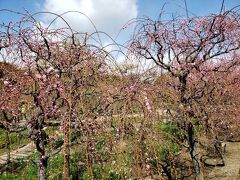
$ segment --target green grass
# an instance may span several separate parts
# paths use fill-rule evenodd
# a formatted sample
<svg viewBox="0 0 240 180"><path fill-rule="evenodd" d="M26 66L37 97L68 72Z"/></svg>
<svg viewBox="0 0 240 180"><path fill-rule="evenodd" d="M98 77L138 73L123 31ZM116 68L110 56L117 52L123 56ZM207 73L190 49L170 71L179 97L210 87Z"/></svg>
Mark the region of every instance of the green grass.
<svg viewBox="0 0 240 180"><path fill-rule="evenodd" d="M28 180L33 180L37 179L37 169L36 165L32 164L20 163L22 162L18 163L12 164L12 169L8 169L10 170L4 172L1 174L0 175L0 179L3 180L23 180L21 179ZM11 165L10 166L11 168Z"/></svg>

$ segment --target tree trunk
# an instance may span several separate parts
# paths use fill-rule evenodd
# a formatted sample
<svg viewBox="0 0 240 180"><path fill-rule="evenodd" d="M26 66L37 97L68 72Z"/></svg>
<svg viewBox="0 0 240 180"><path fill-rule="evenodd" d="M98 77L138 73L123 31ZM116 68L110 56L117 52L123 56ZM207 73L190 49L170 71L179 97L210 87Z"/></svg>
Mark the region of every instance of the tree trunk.
<svg viewBox="0 0 240 180"><path fill-rule="evenodd" d="M39 158L38 171L38 180L46 180L47 178L46 179L47 165L47 157L40 154Z"/></svg>
<svg viewBox="0 0 240 180"><path fill-rule="evenodd" d="M185 129L187 132L189 148L190 154L192 161L196 177L196 180L203 180L204 178L201 166L199 155L197 152L197 142L194 131L194 127L190 119L194 117L194 113L191 108L191 103L188 98L187 95L187 83L188 71L183 71L182 74L179 75L180 89L180 101L183 106L184 110L183 115L184 119L182 120L187 124L187 128L186 126Z"/></svg>
<svg viewBox="0 0 240 180"><path fill-rule="evenodd" d="M197 141L194 134L194 128L191 122L188 125L188 130L187 128L188 136L189 148L192 161L193 161L193 165L195 172L196 176L196 180L203 180L204 178L201 166L201 164L198 152L197 151Z"/></svg>
<svg viewBox="0 0 240 180"><path fill-rule="evenodd" d="M33 132L36 131L36 133L34 133L33 137L35 137L35 142L36 148L39 153L38 173L38 180L46 180L47 164L48 158L46 154L45 148L45 144L44 142L46 141L45 132L44 132L42 124L43 124L43 119L40 119L39 123L37 127ZM34 128L33 126L32 128Z"/></svg>

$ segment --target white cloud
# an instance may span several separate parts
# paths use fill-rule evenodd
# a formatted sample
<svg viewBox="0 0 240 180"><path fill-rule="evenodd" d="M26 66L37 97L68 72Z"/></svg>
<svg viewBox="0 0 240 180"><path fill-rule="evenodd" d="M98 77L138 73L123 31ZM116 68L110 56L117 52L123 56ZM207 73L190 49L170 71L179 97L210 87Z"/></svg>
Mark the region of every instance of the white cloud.
<svg viewBox="0 0 240 180"><path fill-rule="evenodd" d="M67 11L79 11L85 14L92 20L99 31L103 31L107 33L113 37L115 37L123 26L131 19L137 17L137 0L45 0L43 7L45 11L53 12L59 14L63 13ZM82 32L93 32L94 29L90 22L84 16L77 13L70 13L65 15L64 14L64 19L70 24L73 29ZM59 27L60 26L66 26L62 20L57 20L54 25ZM53 19L54 18L46 15L44 20L45 22ZM126 35L131 29L124 33Z"/></svg>

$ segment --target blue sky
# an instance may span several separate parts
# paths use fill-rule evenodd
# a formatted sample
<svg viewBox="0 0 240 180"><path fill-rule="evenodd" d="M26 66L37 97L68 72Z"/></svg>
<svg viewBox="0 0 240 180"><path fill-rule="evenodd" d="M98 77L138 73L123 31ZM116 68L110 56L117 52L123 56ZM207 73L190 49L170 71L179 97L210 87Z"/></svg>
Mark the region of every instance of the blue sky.
<svg viewBox="0 0 240 180"><path fill-rule="evenodd" d="M176 13L185 15L185 9L184 0L139 0L138 3L139 12L139 16L146 15L151 17L152 18L157 18L160 10L162 8L163 4L167 3L166 4L164 9L167 14ZM220 11L221 7L221 0L186 0L188 8L188 10L198 16L204 16L213 13L217 13ZM225 0L225 4L224 5L226 10L236 6L240 4L240 0ZM189 15L194 15L190 13L189 13Z"/></svg>
<svg viewBox="0 0 240 180"><path fill-rule="evenodd" d="M93 20L98 29L108 33L109 34L114 37L124 24L129 20L133 18L147 16L153 19L157 19L161 8L166 3L164 10L165 14L164 18L166 18L174 13L180 15L186 16L184 8L184 0L0 0L0 9L7 9L20 12L28 11L31 13L42 11L48 11L60 13L70 10L77 10L83 12ZM194 14L189 13L190 17L191 15L204 16L213 13L218 13L220 10L222 0L186 0L187 2L188 10ZM91 27L84 17L80 17L80 14L73 13L66 15L66 19L71 25L75 29L79 31L90 31ZM0 11L0 23L12 21L16 21L20 18L15 14ZM238 5L240 5L240 0L225 0L224 9L229 9ZM52 17L46 15L39 17L39 22L40 21L46 24L50 22L53 17ZM124 38L131 32L131 28L122 33ZM62 25L62 22L56 22L55 25Z"/></svg>
<svg viewBox="0 0 240 180"><path fill-rule="evenodd" d="M184 0L137 0L138 14L140 16L148 16L154 18L158 16L159 11L163 5L164 4L166 3L165 10L168 13L181 12L182 14L184 10L180 7L181 5L184 9ZM11 10L23 12L24 10L25 9L31 12L33 12L42 11L43 9L44 4L47 0L0 0L0 9L9 9ZM215 13L219 12L221 5L221 0L187 0L188 9L195 14L200 16L209 14L210 13ZM240 5L240 1L238 0L225 0L225 8L228 9L238 5ZM1 22L3 18L10 21L11 20L15 18L11 15L8 15L4 13L0 13ZM58 3L61 3L61 0L59 0ZM118 1L122 1L120 0L115 0Z"/></svg>

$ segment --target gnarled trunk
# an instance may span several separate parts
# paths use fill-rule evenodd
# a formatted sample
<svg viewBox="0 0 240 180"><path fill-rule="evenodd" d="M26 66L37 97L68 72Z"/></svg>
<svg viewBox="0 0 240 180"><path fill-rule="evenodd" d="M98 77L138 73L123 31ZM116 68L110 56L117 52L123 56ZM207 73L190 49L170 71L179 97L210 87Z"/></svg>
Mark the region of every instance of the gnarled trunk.
<svg viewBox="0 0 240 180"><path fill-rule="evenodd" d="M45 156L41 154L39 156L38 171L38 180L44 180L48 179L46 178L47 166L47 159L49 159Z"/></svg>
<svg viewBox="0 0 240 180"><path fill-rule="evenodd" d="M38 180L45 180L47 179L46 175L47 169L47 165L48 157L45 148L45 144L47 141L46 137L47 139L46 133L43 128L44 117L39 117L39 121L35 125L31 127L32 129L32 137L35 143L37 151L39 152L38 167Z"/></svg>
<svg viewBox="0 0 240 180"><path fill-rule="evenodd" d="M194 129L194 127L190 119L194 117L194 113L191 108L191 103L188 98L187 95L187 83L188 71L184 72L183 70L183 73L179 75L180 89L180 101L183 106L184 113L183 117L185 118L183 120L186 125L185 130L187 133L188 139L189 151L192 161L195 173L196 179L197 180L203 180L204 178L201 166L201 163L198 152L197 151L197 140L195 136Z"/></svg>
<svg viewBox="0 0 240 180"><path fill-rule="evenodd" d="M198 152L197 151L197 141L195 137L194 130L194 128L191 122L188 125L187 134L188 132L188 140L190 153L193 164L193 165L195 172L196 176L196 180L203 180L204 178L202 170L201 163Z"/></svg>

